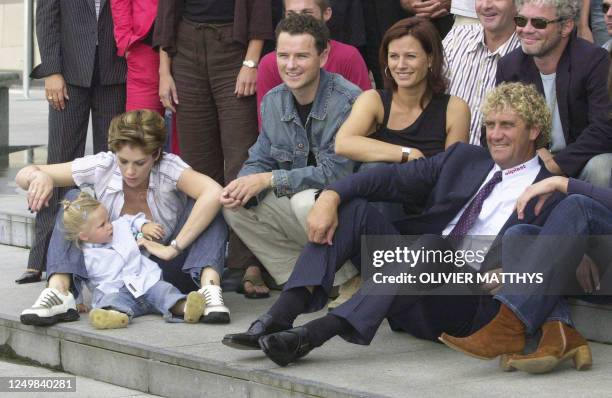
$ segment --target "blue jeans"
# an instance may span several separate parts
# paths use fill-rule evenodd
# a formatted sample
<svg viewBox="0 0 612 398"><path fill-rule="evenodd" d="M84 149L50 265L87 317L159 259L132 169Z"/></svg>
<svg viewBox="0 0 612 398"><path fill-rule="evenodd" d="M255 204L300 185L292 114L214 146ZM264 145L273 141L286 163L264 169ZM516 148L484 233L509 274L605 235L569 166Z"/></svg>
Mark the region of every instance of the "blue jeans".
<svg viewBox="0 0 612 398"><path fill-rule="evenodd" d="M220 213L192 244L177 257L169 261L165 261L152 256L152 260L159 264L163 278L183 292L188 292L198 288L202 269L212 266L221 276L224 265L225 253L228 231L225 221ZM80 292L81 281L88 278L82 251L72 243L64 239L63 216L63 210L59 209L56 219L56 223L51 238L47 255L47 274L49 278L56 273L72 274L73 278L72 290L76 298ZM189 199L178 220L177 225L171 236L170 240L174 239L185 223L195 203L194 199ZM79 193L79 189L73 189L66 194L66 199L74 200Z"/></svg>
<svg viewBox="0 0 612 398"><path fill-rule="evenodd" d="M583 256L589 249L588 236L612 234L612 211L593 199L582 195L570 195L558 204L551 213L544 226L519 225L509 228L504 236L504 247L502 260L504 272L542 272L543 280L561 286L575 283L575 272ZM546 320L559 320L567 324L572 325L568 307L563 297L554 294L546 295L541 291L534 294L513 294L511 287L504 285L495 298L508 306L525 325L528 333L534 333ZM524 247L525 239L514 239L515 245L520 242L521 247L513 247L513 236L535 235L529 247ZM609 272L604 272L601 283L605 287L610 278ZM604 248L607 252L607 258L612 255L610 247ZM556 237L569 237L561 242ZM589 296L580 298L589 300Z"/></svg>
<svg viewBox="0 0 612 398"><path fill-rule="evenodd" d="M142 296L135 298L124 285L118 292L104 295L95 306L96 308L113 309L127 314L131 320L132 318L149 314L161 314L167 322L176 322L170 310L177 302L184 299L185 295L172 285L164 281L160 280L150 288Z"/></svg>
<svg viewBox="0 0 612 398"><path fill-rule="evenodd" d="M610 187L612 175L612 153L603 153L605 154L596 155L587 162L578 177L580 179L588 182L594 185L606 188Z"/></svg>

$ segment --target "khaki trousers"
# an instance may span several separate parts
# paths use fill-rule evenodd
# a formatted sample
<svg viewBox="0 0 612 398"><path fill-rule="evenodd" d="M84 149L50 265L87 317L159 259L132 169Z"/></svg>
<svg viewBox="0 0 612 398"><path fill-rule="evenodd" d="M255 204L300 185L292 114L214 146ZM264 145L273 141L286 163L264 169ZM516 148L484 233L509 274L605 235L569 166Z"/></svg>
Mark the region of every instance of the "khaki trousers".
<svg viewBox="0 0 612 398"><path fill-rule="evenodd" d="M308 241L306 231L306 221L308 214L314 203L314 196L316 191L312 189L301 192L295 195L290 199L286 197L277 198L271 190L258 205L250 209L241 208L234 210L223 209L223 213L228 224L246 245L255 255L278 284L282 284L287 281L302 250ZM334 286L342 284L357 274L357 269L348 261L337 271L334 282Z"/></svg>

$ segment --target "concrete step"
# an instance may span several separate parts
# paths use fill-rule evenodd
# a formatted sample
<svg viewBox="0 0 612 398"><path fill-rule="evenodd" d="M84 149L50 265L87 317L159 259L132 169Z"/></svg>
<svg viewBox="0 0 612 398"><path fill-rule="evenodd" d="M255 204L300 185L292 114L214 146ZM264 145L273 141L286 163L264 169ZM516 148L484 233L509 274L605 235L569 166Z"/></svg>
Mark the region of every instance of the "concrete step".
<svg viewBox="0 0 612 398"><path fill-rule="evenodd" d="M594 368L587 372L577 372L567 363L551 374L536 377L520 372L506 373L499 370L496 361L481 361L457 353L440 344L417 339L403 333L393 333L385 322L370 346L351 345L336 337L322 348L315 350L296 364L283 368L278 367L258 351L240 351L227 348L220 343L223 335L246 330L253 319L268 308L278 296L276 292L271 299L248 300L234 293L225 293L225 299L232 312L232 323L228 325L196 325L164 323L159 315L136 318L126 329L97 331L89 325L87 315L82 315L79 321L43 328L22 325L18 320L20 311L33 303L44 284L15 285L11 279L23 270L28 250L0 246L0 264L4 277L0 281L0 333L0 350L51 368L152 394L168 397L435 397L443 396L464 397L482 396L507 397L538 395L544 397L609 396L612 386L612 346L593 342ZM297 325L324 314L320 312L298 318ZM605 316L600 326L611 330L610 317Z"/></svg>
<svg viewBox="0 0 612 398"><path fill-rule="evenodd" d="M575 299L569 299L572 318L575 323L576 327L587 339L608 344L612 344L612 305L598 305Z"/></svg>
<svg viewBox="0 0 612 398"><path fill-rule="evenodd" d="M26 248L32 247L34 235L34 220L35 216L28 211L25 196L19 195L0 195L0 244Z"/></svg>

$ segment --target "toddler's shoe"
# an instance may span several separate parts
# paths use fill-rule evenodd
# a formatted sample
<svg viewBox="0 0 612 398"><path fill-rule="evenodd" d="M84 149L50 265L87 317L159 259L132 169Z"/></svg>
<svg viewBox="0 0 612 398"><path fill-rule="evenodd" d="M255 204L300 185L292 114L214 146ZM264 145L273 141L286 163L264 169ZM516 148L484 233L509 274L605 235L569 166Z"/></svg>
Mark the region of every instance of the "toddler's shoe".
<svg viewBox="0 0 612 398"><path fill-rule="evenodd" d="M108 310L97 308L90 311L89 316L90 322L93 327L100 330L105 329L111 329L124 328L128 326L129 322L129 318L127 314L114 310Z"/></svg>
<svg viewBox="0 0 612 398"><path fill-rule="evenodd" d="M193 291L188 294L185 303L184 315L184 319L186 323L198 323L204 311L205 305L205 301L203 295L198 292Z"/></svg>

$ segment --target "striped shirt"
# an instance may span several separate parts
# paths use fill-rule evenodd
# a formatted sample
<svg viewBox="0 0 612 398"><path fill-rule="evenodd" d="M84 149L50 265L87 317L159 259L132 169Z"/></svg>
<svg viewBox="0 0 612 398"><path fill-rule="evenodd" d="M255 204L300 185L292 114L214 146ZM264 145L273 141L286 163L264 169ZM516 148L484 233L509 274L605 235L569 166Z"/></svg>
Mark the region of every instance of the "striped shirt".
<svg viewBox="0 0 612 398"><path fill-rule="evenodd" d="M168 241L178 223L178 219L187 203L187 196L177 189L176 185L183 171L190 167L176 155L164 153L162 159L153 166L151 170L146 200L152 216L151 220L164 226L164 242ZM72 176L75 183L81 190L85 187L93 188L96 197L108 210L110 219L115 220L119 218L124 205L123 182L116 155L111 152L101 152L97 154L75 159L72 163Z"/></svg>
<svg viewBox="0 0 612 398"><path fill-rule="evenodd" d="M101 2L101 0L95 0L95 6L97 20L99 18Z"/></svg>
<svg viewBox="0 0 612 398"><path fill-rule="evenodd" d="M502 46L492 53L485 44L483 27L479 24L462 25L453 27L443 41L446 60L446 76L449 80L449 86L448 93L461 98L467 102L471 112L470 135L470 144L480 145L482 120L481 105L485 96L494 86L498 60L521 45L515 32Z"/></svg>

